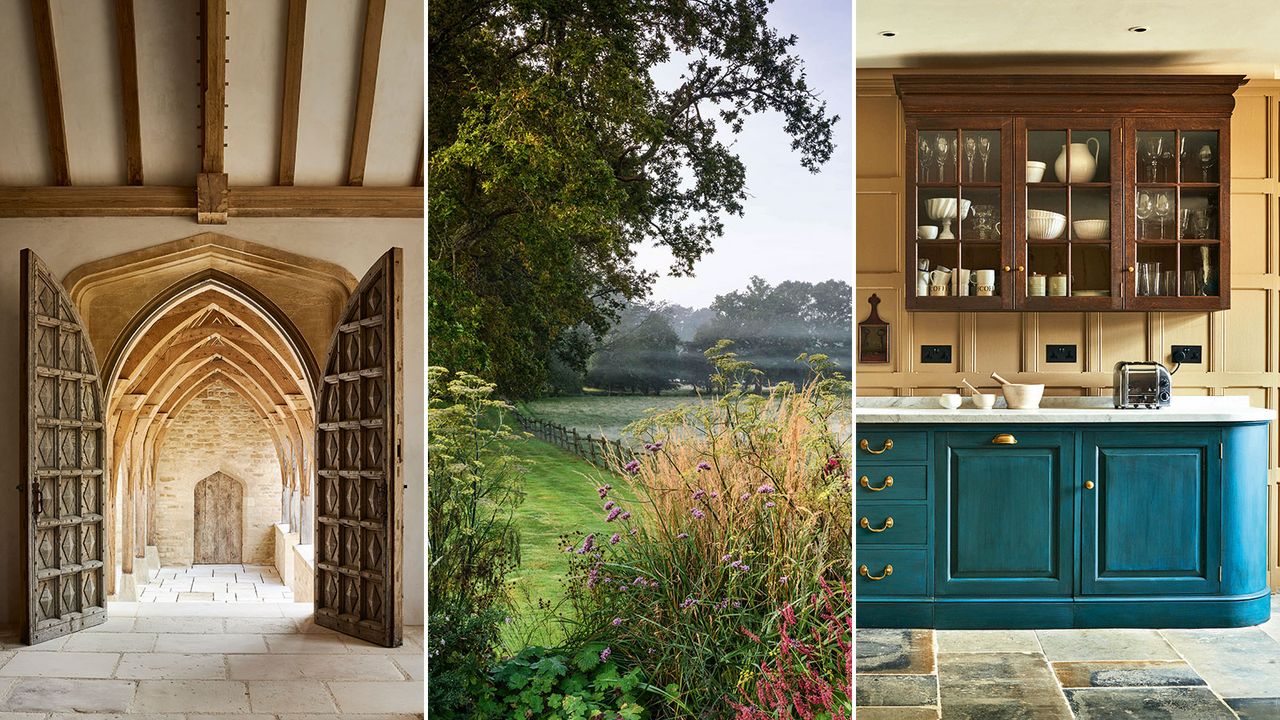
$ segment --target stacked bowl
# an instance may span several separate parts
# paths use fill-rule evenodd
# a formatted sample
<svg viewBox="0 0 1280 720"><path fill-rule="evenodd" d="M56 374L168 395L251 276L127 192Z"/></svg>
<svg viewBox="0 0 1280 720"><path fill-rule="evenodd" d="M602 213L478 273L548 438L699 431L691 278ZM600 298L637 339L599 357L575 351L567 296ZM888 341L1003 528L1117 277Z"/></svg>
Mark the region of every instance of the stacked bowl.
<svg viewBox="0 0 1280 720"><path fill-rule="evenodd" d="M1027 209L1027 232L1029 238L1037 240L1051 240L1059 238L1062 234L1066 226L1066 216L1058 213L1044 210Z"/></svg>

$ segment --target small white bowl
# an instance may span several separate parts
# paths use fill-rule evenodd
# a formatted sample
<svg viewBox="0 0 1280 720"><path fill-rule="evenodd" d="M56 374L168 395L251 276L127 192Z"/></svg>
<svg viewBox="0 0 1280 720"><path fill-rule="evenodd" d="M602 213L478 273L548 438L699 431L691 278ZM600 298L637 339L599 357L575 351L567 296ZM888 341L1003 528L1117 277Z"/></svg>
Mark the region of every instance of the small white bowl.
<svg viewBox="0 0 1280 720"><path fill-rule="evenodd" d="M1027 234L1031 239L1040 240L1053 240L1061 236L1066 226L1066 216L1056 212L1034 209L1027 209Z"/></svg>
<svg viewBox="0 0 1280 720"><path fill-rule="evenodd" d="M993 408L997 397L993 394L984 394L977 394L970 396L976 409L989 410Z"/></svg>
<svg viewBox="0 0 1280 720"><path fill-rule="evenodd" d="M1026 174L1028 183L1037 183L1042 181L1047 166L1047 163L1036 161L1026 161Z"/></svg>
<svg viewBox="0 0 1280 720"><path fill-rule="evenodd" d="M957 393L947 393L939 396L939 404L946 409L953 410L959 408L962 401L961 396Z"/></svg>
<svg viewBox="0 0 1280 720"><path fill-rule="evenodd" d="M1086 240L1097 240L1106 238L1109 234L1109 220L1105 219L1086 219L1073 221L1072 225L1076 238Z"/></svg>
<svg viewBox="0 0 1280 720"><path fill-rule="evenodd" d="M921 225L917 227L917 233L918 239L928 240L932 240L937 238L939 230L938 226L932 225Z"/></svg>

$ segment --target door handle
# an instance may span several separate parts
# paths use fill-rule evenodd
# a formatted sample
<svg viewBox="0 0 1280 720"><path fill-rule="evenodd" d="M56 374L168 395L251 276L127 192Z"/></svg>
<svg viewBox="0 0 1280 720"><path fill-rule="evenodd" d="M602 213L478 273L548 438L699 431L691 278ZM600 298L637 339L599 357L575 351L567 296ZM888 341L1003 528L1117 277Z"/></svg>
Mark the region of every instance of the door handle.
<svg viewBox="0 0 1280 720"><path fill-rule="evenodd" d="M1095 487L1095 483L1094 482L1090 480L1091 481L1086 481L1084 484L1085 489L1089 489L1090 490L1094 488Z"/></svg>
<svg viewBox="0 0 1280 720"><path fill-rule="evenodd" d="M991 442L992 444L1013 445L1018 443L1017 439L1011 434L1003 433L994 437Z"/></svg>
<svg viewBox="0 0 1280 720"><path fill-rule="evenodd" d="M868 518L864 516L861 519L859 524L863 528L875 533L880 533L894 526L894 521L891 516L886 518L886 519L880 528L876 528L872 527Z"/></svg>
<svg viewBox="0 0 1280 720"><path fill-rule="evenodd" d="M884 481L881 486L877 487L871 486L868 476L860 476L860 484L865 488L873 492L879 492L893 486L894 480L891 475L885 477Z"/></svg>
<svg viewBox="0 0 1280 720"><path fill-rule="evenodd" d="M868 567L865 564L860 566L859 570L859 574L873 581L879 581L884 579L893 574L893 567L891 564L887 565L881 575L877 576L870 574Z"/></svg>
<svg viewBox="0 0 1280 720"><path fill-rule="evenodd" d="M33 518L38 520L42 512L43 498L42 486L37 482L33 487Z"/></svg>
<svg viewBox="0 0 1280 720"><path fill-rule="evenodd" d="M886 439L881 449L875 450L870 448L868 440L862 439L859 444L859 447L870 454L877 455L881 454L893 448L893 439Z"/></svg>

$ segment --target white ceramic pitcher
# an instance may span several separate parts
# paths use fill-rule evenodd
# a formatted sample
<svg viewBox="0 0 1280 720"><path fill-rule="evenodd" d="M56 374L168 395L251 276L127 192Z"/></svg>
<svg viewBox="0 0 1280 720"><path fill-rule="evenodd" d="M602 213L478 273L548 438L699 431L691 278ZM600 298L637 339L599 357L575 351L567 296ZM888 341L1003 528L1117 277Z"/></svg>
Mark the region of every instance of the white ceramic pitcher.
<svg viewBox="0 0 1280 720"><path fill-rule="evenodd" d="M1100 143L1097 138L1091 137L1084 143L1070 143L1069 150L1067 145L1062 145L1062 150L1055 162L1054 169L1059 182L1091 182L1095 174L1100 147ZM1070 180L1066 179L1068 151L1070 154L1071 175Z"/></svg>

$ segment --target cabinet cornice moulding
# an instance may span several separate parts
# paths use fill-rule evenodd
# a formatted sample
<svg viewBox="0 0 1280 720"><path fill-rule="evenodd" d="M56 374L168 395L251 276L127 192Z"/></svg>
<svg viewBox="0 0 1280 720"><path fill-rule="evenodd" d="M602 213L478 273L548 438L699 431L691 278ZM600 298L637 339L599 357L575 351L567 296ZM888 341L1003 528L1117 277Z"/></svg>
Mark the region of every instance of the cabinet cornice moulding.
<svg viewBox="0 0 1280 720"><path fill-rule="evenodd" d="M895 74L894 84L905 111L912 113L947 113L972 111L975 97L980 97L981 111L990 113L1047 114L1080 113L1120 113L1131 115L1174 113L1226 116L1234 109L1234 92L1246 81L1243 75L991 75Z"/></svg>

